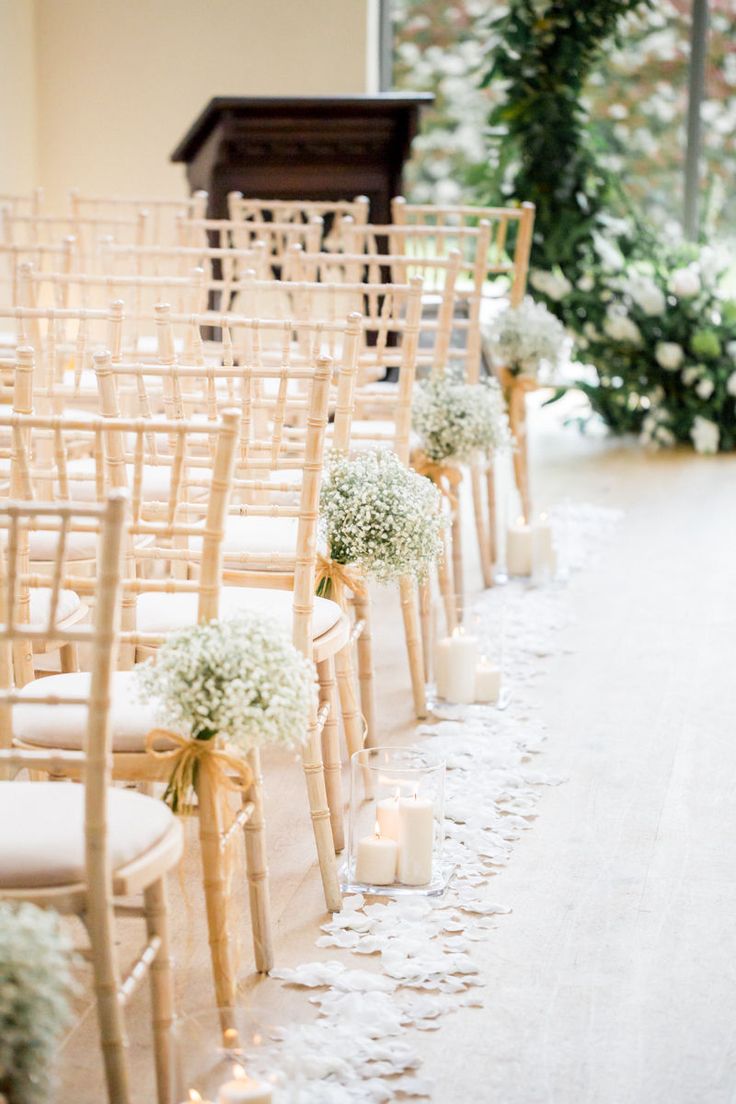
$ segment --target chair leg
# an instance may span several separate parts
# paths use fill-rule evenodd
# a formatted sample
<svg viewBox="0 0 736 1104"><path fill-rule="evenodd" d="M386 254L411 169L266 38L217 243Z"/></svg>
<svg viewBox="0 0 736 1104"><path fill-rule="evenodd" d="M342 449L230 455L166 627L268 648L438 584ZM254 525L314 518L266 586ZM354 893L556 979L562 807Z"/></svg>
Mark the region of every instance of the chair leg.
<svg viewBox="0 0 736 1104"><path fill-rule="evenodd" d="M252 803L253 810L244 828L251 922L256 970L261 973L267 973L273 966L274 957L272 935L270 890L267 860L265 826L263 810L263 783L259 750L255 749L248 753L248 761L252 771L254 780L244 800Z"/></svg>
<svg viewBox="0 0 736 1104"><path fill-rule="evenodd" d="M108 1098L111 1104L131 1104L131 1097L122 1009L118 997L119 984L120 980L113 946L114 934L114 919L112 908L106 905L98 911L91 909L84 918L90 937L97 1013Z"/></svg>
<svg viewBox="0 0 736 1104"><path fill-rule="evenodd" d="M493 585L493 571L488 532L485 521L482 480L482 471L474 464L471 468L471 484L473 505L479 556L484 585L487 589Z"/></svg>
<svg viewBox="0 0 736 1104"><path fill-rule="evenodd" d="M320 703L329 705L329 711L322 733L322 755L327 798L330 814L330 820L335 851L340 853L344 849L343 809L341 763L339 736L339 712L334 659L330 657L317 663L317 667L320 690Z"/></svg>
<svg viewBox="0 0 736 1104"><path fill-rule="evenodd" d="M492 565L496 564L498 557L497 511L496 494L495 471L494 458L491 454L488 459L488 466L486 472L487 502L488 506L489 536L489 552Z"/></svg>
<svg viewBox="0 0 736 1104"><path fill-rule="evenodd" d="M171 1049L170 1030L173 1019L174 998L173 993L173 975L170 948L166 879L162 878L144 890L144 902L148 937L157 936L160 940L159 950L150 968L153 1032L158 1104L170 1104L172 1091L171 1078Z"/></svg>
<svg viewBox="0 0 736 1104"><path fill-rule="evenodd" d="M348 645L335 655L335 669L340 702L340 706L347 749L349 757L364 747L364 736L362 719L357 700L355 675L352 662L351 645Z"/></svg>
<svg viewBox="0 0 736 1104"><path fill-rule="evenodd" d="M306 782L309 805L326 906L330 912L339 912L342 907L342 896L339 884L335 854L335 848L332 835L318 728L317 716L314 712L310 720L308 737L302 751L302 759Z"/></svg>
<svg viewBox="0 0 736 1104"><path fill-rule="evenodd" d="M79 662L78 647L77 643L71 643L61 647L59 651L60 655L60 664L62 673L72 673L80 670Z"/></svg>
<svg viewBox="0 0 736 1104"><path fill-rule="evenodd" d="M437 562L437 568L438 584L444 607L447 633L451 633L457 626L457 608L455 603L452 579L450 569L450 556L447 533L443 537L443 553Z"/></svg>
<svg viewBox="0 0 736 1104"><path fill-rule="evenodd" d="M424 674L424 661L422 653L417 594L415 580L409 576L404 576L399 581L400 597L412 687L415 712L418 719L422 719L427 716Z"/></svg>
<svg viewBox="0 0 736 1104"><path fill-rule="evenodd" d="M199 833L203 873L203 883L211 959L217 1007L226 1011L234 1008L236 997L236 981L227 915L229 891L225 856L221 848L222 819L219 793L208 772L200 770L196 788L199 817ZM223 1020L223 1027L229 1026Z"/></svg>
<svg viewBox="0 0 736 1104"><path fill-rule="evenodd" d="M528 445L526 419L526 392L522 387L512 386L509 398L509 417L510 427L516 442L516 447L513 453L513 461L515 480L520 496L522 513L525 521L529 523L531 512L528 455Z"/></svg>
<svg viewBox="0 0 736 1104"><path fill-rule="evenodd" d="M464 604L464 580L462 538L462 515L460 501L453 507L451 527L452 555L452 575L455 598L458 615L462 616Z"/></svg>
<svg viewBox="0 0 736 1104"><path fill-rule="evenodd" d="M375 746L378 738L375 699L375 681L372 646L372 617L370 597L367 592L353 598L356 619L364 622L363 630L357 642L358 677L359 679L361 707L367 730L366 742L367 746Z"/></svg>

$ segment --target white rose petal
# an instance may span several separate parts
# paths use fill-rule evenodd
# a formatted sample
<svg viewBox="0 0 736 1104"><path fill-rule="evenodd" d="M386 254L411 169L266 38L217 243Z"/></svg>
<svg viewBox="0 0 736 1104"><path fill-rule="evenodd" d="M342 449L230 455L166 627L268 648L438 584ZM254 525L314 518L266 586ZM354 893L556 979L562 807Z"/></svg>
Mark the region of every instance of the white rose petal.
<svg viewBox="0 0 736 1104"><path fill-rule="evenodd" d="M710 378L705 378L700 380L695 389L699 397L704 400L708 400L713 394L715 387L714 383Z"/></svg>
<svg viewBox="0 0 736 1104"><path fill-rule="evenodd" d="M682 348L679 344L672 342L658 342L655 348L655 357L660 366L665 370L674 371L680 368L684 359L684 352Z"/></svg>

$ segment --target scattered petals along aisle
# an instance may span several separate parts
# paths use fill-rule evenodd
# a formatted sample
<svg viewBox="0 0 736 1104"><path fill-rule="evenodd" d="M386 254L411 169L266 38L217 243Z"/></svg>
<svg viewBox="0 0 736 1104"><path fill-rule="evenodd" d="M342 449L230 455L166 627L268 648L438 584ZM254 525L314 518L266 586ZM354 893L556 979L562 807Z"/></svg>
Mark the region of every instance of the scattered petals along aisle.
<svg viewBox="0 0 736 1104"><path fill-rule="evenodd" d="M481 617L496 618L503 603L508 675L513 696L505 712L483 706L454 707L437 724L420 726L417 733L426 749L447 760L446 855L457 868L450 889L442 899L408 898L371 904L361 896L347 897L343 911L324 925L315 945L341 956L274 971L271 976L306 992L319 1013L314 1022L293 1024L271 1033L275 1043L253 1055L254 1067L280 1071L284 1083L275 1096L276 1104L379 1104L399 1097L431 1097L432 1084L419 1073L420 1062L408 1032L439 1030L444 1016L464 1007L484 1007L483 985L474 957L474 945L489 938L499 915L510 913L512 905L490 880L509 861L515 841L533 824L541 787L565 781L538 768L535 759L547 736L535 697L534 681L547 658L561 651L560 635L570 619L565 585L558 582L538 588L515 582L481 594L474 609ZM621 516L619 511L570 504L551 512L567 566L574 571L586 566L596 546L607 539Z"/></svg>

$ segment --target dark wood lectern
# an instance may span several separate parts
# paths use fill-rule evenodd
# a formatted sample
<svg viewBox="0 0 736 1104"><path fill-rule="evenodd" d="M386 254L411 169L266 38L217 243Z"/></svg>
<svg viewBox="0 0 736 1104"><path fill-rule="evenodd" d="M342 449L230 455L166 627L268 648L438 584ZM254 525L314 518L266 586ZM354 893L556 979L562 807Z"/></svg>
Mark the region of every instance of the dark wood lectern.
<svg viewBox="0 0 736 1104"><path fill-rule="evenodd" d="M432 94L388 94L378 96L298 98L217 97L211 100L173 152L172 161L186 163L191 190L204 189L209 193L209 217L227 217L227 194L233 190L255 198L328 200L351 199L360 194L369 196L373 223L390 222L390 199L401 192L402 168L417 130L420 107L432 103Z"/></svg>

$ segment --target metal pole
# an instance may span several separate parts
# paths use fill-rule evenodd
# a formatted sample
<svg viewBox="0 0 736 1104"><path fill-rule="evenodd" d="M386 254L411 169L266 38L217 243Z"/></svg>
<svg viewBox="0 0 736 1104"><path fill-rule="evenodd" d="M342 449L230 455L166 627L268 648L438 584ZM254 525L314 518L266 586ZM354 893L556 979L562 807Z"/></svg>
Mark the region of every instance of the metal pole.
<svg viewBox="0 0 736 1104"><path fill-rule="evenodd" d="M699 232L699 215L698 211L702 120L701 108L705 90L705 80L708 24L708 0L693 0L690 49L687 138L684 190L684 233L689 240L696 240Z"/></svg>

